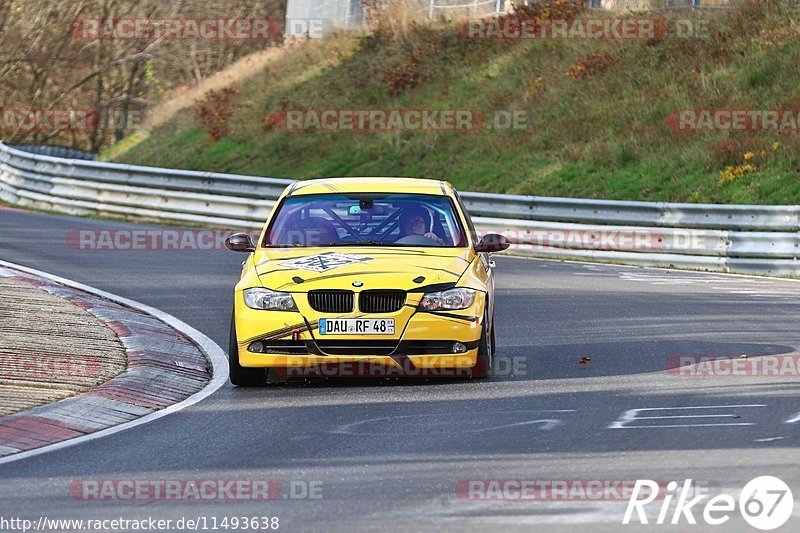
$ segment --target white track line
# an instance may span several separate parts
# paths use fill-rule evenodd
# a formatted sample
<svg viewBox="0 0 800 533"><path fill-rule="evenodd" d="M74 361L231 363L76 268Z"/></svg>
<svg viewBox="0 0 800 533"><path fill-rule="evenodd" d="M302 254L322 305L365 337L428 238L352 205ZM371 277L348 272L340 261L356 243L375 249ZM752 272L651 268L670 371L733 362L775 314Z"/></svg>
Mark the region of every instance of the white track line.
<svg viewBox="0 0 800 533"><path fill-rule="evenodd" d="M0 266L39 276L59 284L87 292L148 314L162 321L183 334L200 347L213 366L212 380L203 389L178 403L144 416L135 420L79 437L31 450L25 451L0 459L1 465L87 442L121 432L156 420L194 405L212 394L228 380L228 367L227 356L219 345L199 331L173 316L147 305L100 290L80 283L31 268L0 260Z"/></svg>

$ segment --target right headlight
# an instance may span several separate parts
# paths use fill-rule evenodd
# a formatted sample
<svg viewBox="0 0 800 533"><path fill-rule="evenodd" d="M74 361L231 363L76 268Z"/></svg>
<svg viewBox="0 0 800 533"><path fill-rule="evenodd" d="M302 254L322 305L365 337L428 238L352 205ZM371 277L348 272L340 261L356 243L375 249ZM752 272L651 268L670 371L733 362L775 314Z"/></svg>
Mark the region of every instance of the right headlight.
<svg viewBox="0 0 800 533"><path fill-rule="evenodd" d="M425 294L419 304L419 308L429 311L448 310L454 310L463 309L471 306L474 302L477 290L465 288L455 288L444 291L429 293Z"/></svg>
<svg viewBox="0 0 800 533"><path fill-rule="evenodd" d="M251 288L243 291L245 304L252 309L282 311L297 311L292 295L289 293L272 291L264 288Z"/></svg>

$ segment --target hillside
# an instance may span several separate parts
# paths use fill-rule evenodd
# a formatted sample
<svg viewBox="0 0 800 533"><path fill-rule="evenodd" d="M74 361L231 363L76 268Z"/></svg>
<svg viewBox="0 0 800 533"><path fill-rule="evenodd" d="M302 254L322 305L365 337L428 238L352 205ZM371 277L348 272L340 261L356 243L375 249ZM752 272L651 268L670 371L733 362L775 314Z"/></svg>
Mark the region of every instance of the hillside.
<svg viewBox="0 0 800 533"><path fill-rule="evenodd" d="M205 119L231 116L226 129L218 123L215 142L190 107L140 140L127 138L117 162L270 176L303 178L346 175L408 175L447 179L463 190L638 200L773 204L800 203L800 130L782 122L782 132L761 129L680 131L674 118L680 110L780 110L796 117L800 102L800 14L772 2L720 13L656 13L670 33L690 18L696 29L705 18L710 29L699 38L659 37L648 39L565 39L491 40L462 38L464 28L448 23L413 25L401 30L386 22L369 34L340 34L332 38L298 43L233 87L236 92L206 102ZM282 111L302 111L307 119L312 110L478 110L491 124L493 116L516 112L526 119L525 128L507 129L356 131L288 131L281 127ZM593 12L579 17L615 16Z"/></svg>

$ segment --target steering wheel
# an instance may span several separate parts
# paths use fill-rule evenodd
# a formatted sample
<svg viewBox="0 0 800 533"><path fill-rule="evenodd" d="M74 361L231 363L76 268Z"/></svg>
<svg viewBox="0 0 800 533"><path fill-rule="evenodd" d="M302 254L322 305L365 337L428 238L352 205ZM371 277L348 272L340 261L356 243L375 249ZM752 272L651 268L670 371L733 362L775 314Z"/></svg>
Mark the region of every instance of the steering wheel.
<svg viewBox="0 0 800 533"><path fill-rule="evenodd" d="M395 241L396 244L418 245L429 246L433 243L438 246L441 246L441 244L423 235L414 234L405 236Z"/></svg>

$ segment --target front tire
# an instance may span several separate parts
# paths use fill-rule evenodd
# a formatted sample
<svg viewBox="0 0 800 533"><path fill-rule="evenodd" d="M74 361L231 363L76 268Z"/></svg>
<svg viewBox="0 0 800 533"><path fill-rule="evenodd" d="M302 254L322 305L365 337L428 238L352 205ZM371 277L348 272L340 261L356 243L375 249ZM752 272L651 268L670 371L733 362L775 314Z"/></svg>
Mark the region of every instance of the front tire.
<svg viewBox="0 0 800 533"><path fill-rule="evenodd" d="M472 368L471 377L473 378L480 379L488 377L491 373L492 369L492 356L494 352L493 345L494 336L491 332L487 332L488 322L484 314L484 325L479 343L476 365Z"/></svg>
<svg viewBox="0 0 800 533"><path fill-rule="evenodd" d="M232 315L231 322L229 349L229 377L232 384L236 386L245 387L253 387L262 386L266 383L267 369L261 368L253 368L243 367L239 364L238 343L235 326L235 319Z"/></svg>

